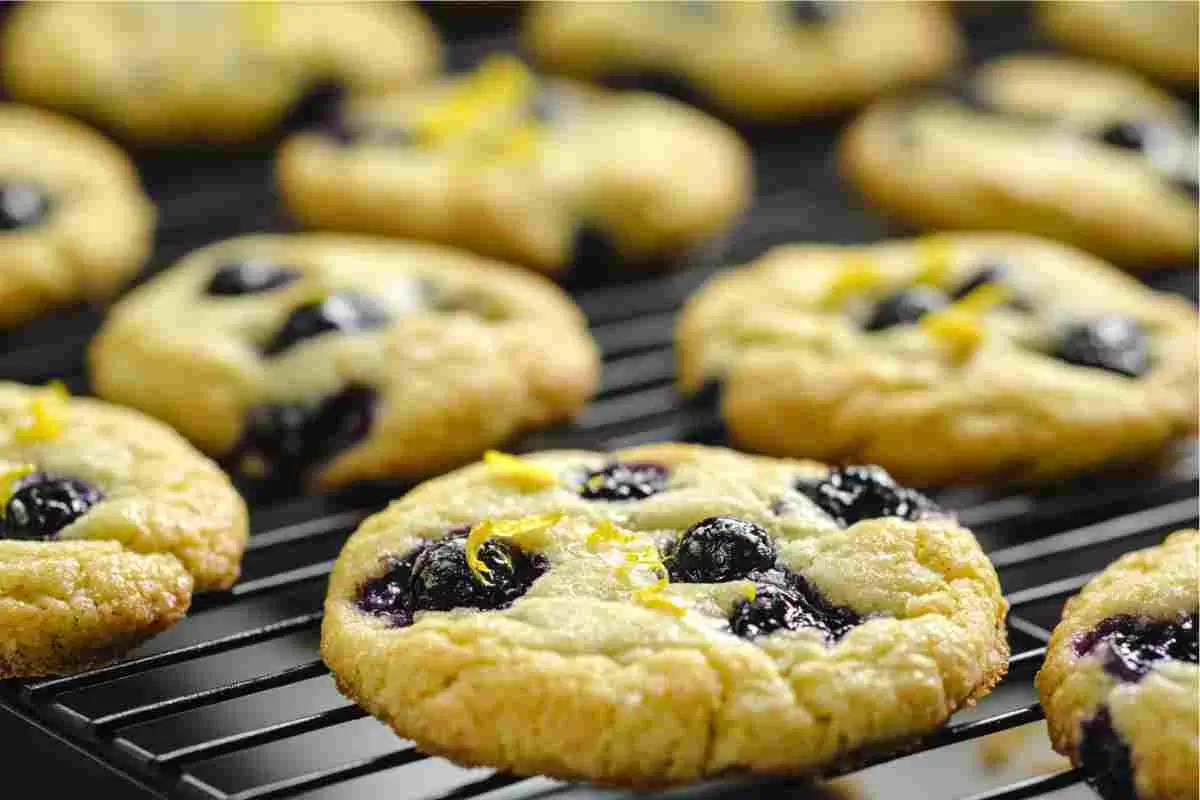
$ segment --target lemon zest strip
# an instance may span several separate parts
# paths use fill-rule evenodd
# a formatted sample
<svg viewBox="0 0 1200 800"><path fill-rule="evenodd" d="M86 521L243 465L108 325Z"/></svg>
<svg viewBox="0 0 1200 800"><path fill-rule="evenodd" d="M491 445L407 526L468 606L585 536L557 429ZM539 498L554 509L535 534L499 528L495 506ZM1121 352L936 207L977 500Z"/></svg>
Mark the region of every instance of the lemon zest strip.
<svg viewBox="0 0 1200 800"><path fill-rule="evenodd" d="M586 540L587 548L594 553L604 544L628 544L636 539L634 535L619 528L609 520L603 520L589 534Z"/></svg>
<svg viewBox="0 0 1200 800"><path fill-rule="evenodd" d="M523 489L530 490L549 488L558 484L558 477L549 470L529 463L515 456L490 449L484 455L484 462L498 477L511 482Z"/></svg>
<svg viewBox="0 0 1200 800"><path fill-rule="evenodd" d="M524 535L543 530L560 522L565 516L560 513L549 513L508 520L484 520L471 528L465 544L465 548L468 567L476 578L485 585L491 585L492 570L478 557L479 548L489 539L517 539ZM508 561L508 557L504 554L503 559Z"/></svg>
<svg viewBox="0 0 1200 800"><path fill-rule="evenodd" d="M67 406L70 395L62 381L54 380L44 387L34 391L29 407L29 421L15 429L14 436L18 442L25 443L53 440L62 434L67 414Z"/></svg>
<svg viewBox="0 0 1200 800"><path fill-rule="evenodd" d="M847 260L834 277L821 304L828 309L835 309L844 304L847 299L853 295L870 291L881 285L884 280L884 275L872 258L861 257Z"/></svg>
<svg viewBox="0 0 1200 800"><path fill-rule="evenodd" d="M930 236L919 240L917 247L920 265L920 270L913 282L916 285L922 285L936 288L945 285L949 276L952 259L952 249L950 243L944 236Z"/></svg>
<svg viewBox="0 0 1200 800"><path fill-rule="evenodd" d="M958 301L938 311L928 314L919 320L918 324L926 333L950 346L956 358L961 360L975 351L983 340L982 316L991 309L1008 301L1012 296L1011 290L1002 285L992 283L979 286Z"/></svg>

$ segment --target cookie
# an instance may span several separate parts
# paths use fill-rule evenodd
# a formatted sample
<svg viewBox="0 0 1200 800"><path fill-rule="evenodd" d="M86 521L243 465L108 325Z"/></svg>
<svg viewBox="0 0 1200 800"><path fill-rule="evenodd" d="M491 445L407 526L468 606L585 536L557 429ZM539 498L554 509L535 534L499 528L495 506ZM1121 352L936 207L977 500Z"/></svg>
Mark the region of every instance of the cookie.
<svg viewBox="0 0 1200 800"><path fill-rule="evenodd" d="M751 162L748 148L726 126L681 103L644 93L613 93L535 77L513 58L498 55L484 62L476 72L400 93L348 102L339 120L326 130L302 133L285 142L276 169L281 192L290 211L307 226L425 239L463 247L489 256L522 263L548 274L560 274L576 261L589 259L605 270L621 262L640 268L670 267L681 253L726 231L747 206L751 195Z"/></svg>
<svg viewBox="0 0 1200 800"><path fill-rule="evenodd" d="M142 192L135 169L120 150L94 132L66 118L24 106L0 103L0 326L13 326L29 320L49 309L81 301L101 301L115 294L141 267L150 249L155 217L154 208Z"/></svg>
<svg viewBox="0 0 1200 800"><path fill-rule="evenodd" d="M683 782L730 772L811 774L875 749L892 749L938 728L953 712L987 693L1006 670L1005 604L992 566L970 533L919 493L900 487L876 467L834 470L809 462L779 461L697 446L665 444L614 452L556 451L516 457L493 454L483 462L423 484L362 524L341 552L332 573L322 631L322 654L344 692L426 752L515 772L644 787Z"/></svg>
<svg viewBox="0 0 1200 800"><path fill-rule="evenodd" d="M40 388L0 382L0 632L0 678L25 677L76 671L114 658L177 621L188 608L193 591L228 588L236 580L247 535L247 514L244 504L220 469L167 427L132 411L87 398L69 398L60 386Z"/></svg>
<svg viewBox="0 0 1200 800"><path fill-rule="evenodd" d="M117 304L89 350L91 376L97 394L165 420L207 452L221 457L240 475L286 483L299 480L314 488L332 488L360 479L423 476L470 460L520 431L566 420L583 406L596 387L599 360L580 313L558 288L535 275L440 246L325 234L243 236L197 250Z"/></svg>
<svg viewBox="0 0 1200 800"><path fill-rule="evenodd" d="M1141 461L1197 424L1196 312L1185 299L1155 292L1091 256L1064 245L1016 234L962 233L860 246L801 244L777 248L747 267L715 277L688 300L677 325L678 386L684 394L706 396L705 384L717 385L721 414L735 443L763 453L879 463L902 479L919 485L977 480L1052 479L1118 462Z"/></svg>
<svg viewBox="0 0 1200 800"><path fill-rule="evenodd" d="M1094 63L1041 56L1014 56L985 65L957 95L937 93L885 100L867 110L850 128L839 147L843 173L878 207L917 227L1015 230L1045 236L1074 244L1133 270L1188 264L1196 259L1200 212L1197 205L1197 137L1190 115L1174 99L1127 71Z"/></svg>
<svg viewBox="0 0 1200 800"><path fill-rule="evenodd" d="M939 77L961 56L964 46L951 17L939 5L923 3L854 3L799 0L779 3L657 2L552 2L532 4L523 37L530 52L551 69L582 78L661 75L681 82L724 111L751 119L769 119L849 109L900 87Z"/></svg>
<svg viewBox="0 0 1200 800"><path fill-rule="evenodd" d="M1054 748L1085 770L1090 784L1107 800L1197 800L1200 765L1200 669L1197 665L1197 615L1200 610L1200 533L1193 530L1175 532L1161 545L1120 557L1066 604L1062 620L1054 630L1037 684Z"/></svg>
<svg viewBox="0 0 1200 800"><path fill-rule="evenodd" d="M1041 29L1060 44L1086 54L1122 63L1163 81L1195 86L1200 70L1200 4L1192 0L1122 2L1117 0L1102 2L1058 2L1042 2L1037 5L1037 19Z"/></svg>
<svg viewBox="0 0 1200 800"><path fill-rule="evenodd" d="M7 24L0 63L6 88L18 99L67 111L104 125L130 140L150 144L190 142L230 143L254 139L273 129L310 89L331 83L352 91L377 91L404 85L437 72L441 49L431 24L409 5L355 3L238 3L121 3L21 4Z"/></svg>

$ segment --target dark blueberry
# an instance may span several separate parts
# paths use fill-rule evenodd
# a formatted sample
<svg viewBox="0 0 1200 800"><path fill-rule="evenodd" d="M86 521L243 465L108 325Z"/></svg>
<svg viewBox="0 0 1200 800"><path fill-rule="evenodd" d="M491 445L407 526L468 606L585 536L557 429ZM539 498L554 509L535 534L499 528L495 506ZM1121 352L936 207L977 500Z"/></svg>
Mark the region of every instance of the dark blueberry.
<svg viewBox="0 0 1200 800"><path fill-rule="evenodd" d="M206 294L220 296L232 296L259 293L281 288L293 283L301 277L301 273L294 269L276 264L267 259L254 258L241 261L233 261L221 264L214 273L206 289Z"/></svg>
<svg viewBox="0 0 1200 800"><path fill-rule="evenodd" d="M1106 316L1087 322L1074 324L1064 330L1054 353L1058 359L1078 366L1103 369L1131 377L1137 377L1145 373L1150 365L1150 354L1145 334L1140 324L1129 318L1114 316Z"/></svg>
<svg viewBox="0 0 1200 800"><path fill-rule="evenodd" d="M514 544L494 539L486 541L479 547L478 558L491 572L481 578L473 573L467 564L466 537L454 536L431 543L419 554L413 564L411 589L413 610L430 610L445 611L463 607L490 610L506 607L526 592L532 584L546 569L545 557L527 554Z"/></svg>
<svg viewBox="0 0 1200 800"><path fill-rule="evenodd" d="M257 477L286 481L298 480L310 468L349 448L366 436L374 418L377 396L373 390L364 386L352 385L314 405L288 404L264 406L254 409L248 417L244 433L233 458L242 465L240 471L258 473Z"/></svg>
<svg viewBox="0 0 1200 800"><path fill-rule="evenodd" d="M752 522L730 517L710 517L688 528L679 539L667 564L672 580L688 583L714 583L742 579L754 572L769 570L774 564L776 556L774 541L766 530Z"/></svg>
<svg viewBox="0 0 1200 800"><path fill-rule="evenodd" d="M779 630L796 630L802 628L812 628L822 632L827 641L836 641L861 622L861 617L851 609L835 605L825 599L815 587L801 576L788 570L774 571L763 575L757 584L755 598L742 600L735 605L730 621L731 630L736 635L749 640Z"/></svg>
<svg viewBox="0 0 1200 800"><path fill-rule="evenodd" d="M796 488L814 502L844 528L861 520L885 517L895 517L913 521L941 511L934 502L917 491L900 486L882 467L873 466L849 466L833 470L825 479L815 483L803 482L797 484Z"/></svg>
<svg viewBox="0 0 1200 800"><path fill-rule="evenodd" d="M831 3L820 0L785 0L785 5L790 16L793 21L802 24L820 24L829 21L833 16L836 10Z"/></svg>
<svg viewBox="0 0 1200 800"><path fill-rule="evenodd" d="M1144 150L1163 134L1160 126L1149 122L1133 120L1134 121L1119 121L1109 125L1098 132L1098 138L1107 145L1140 152Z"/></svg>
<svg viewBox="0 0 1200 800"><path fill-rule="evenodd" d="M1130 750L1113 729L1108 708L1102 708L1090 719L1082 722L1079 752L1081 766L1085 772L1087 782L1105 800L1138 800L1133 777Z"/></svg>
<svg viewBox="0 0 1200 800"><path fill-rule="evenodd" d="M1167 659L1193 663L1197 663L1200 656L1196 613L1183 613L1170 620L1153 620L1126 615L1119 615L1105 619L1090 631L1078 637L1073 644L1079 656L1100 651L1106 671L1123 681L1136 682L1146 675L1156 662Z"/></svg>
<svg viewBox="0 0 1200 800"><path fill-rule="evenodd" d="M1029 304L1023 297L1017 296L1012 285L1010 268L1004 263L1000 261L984 261L976 271L955 289L950 296L952 300L960 300L981 286L994 284L1007 287L1012 294L1008 302L1009 306L1026 311L1030 309Z"/></svg>
<svg viewBox="0 0 1200 800"><path fill-rule="evenodd" d="M4 508L3 532L0 538L17 539L51 539L60 531L81 517L104 498L101 491L80 480L49 475L42 473L34 473L18 481L14 491Z"/></svg>
<svg viewBox="0 0 1200 800"><path fill-rule="evenodd" d="M866 331L878 331L900 325L910 325L915 323L926 314L944 307L948 302L946 295L937 289L918 286L899 290L880 301L870 317L863 326Z"/></svg>
<svg viewBox="0 0 1200 800"><path fill-rule="evenodd" d="M369 580L361 587L357 605L363 612L384 617L394 626L401 627L412 623L412 608L411 591L413 566L417 558L424 550L424 544L410 551L404 558L390 560L387 570L383 575Z"/></svg>
<svg viewBox="0 0 1200 800"><path fill-rule="evenodd" d="M387 324L389 315L370 297L354 291L343 291L330 295L324 299L303 305L294 310L264 350L266 355L276 355L300 342L332 331L351 332L373 329Z"/></svg>
<svg viewBox="0 0 1200 800"><path fill-rule="evenodd" d="M644 463L625 463L615 462L587 475L580 488L580 494L584 499L609 501L640 500L665 490L669 479L669 471L661 465Z"/></svg>
<svg viewBox="0 0 1200 800"><path fill-rule="evenodd" d="M42 187L34 183L25 181L0 182L0 231L11 231L36 225L46 218L51 208L50 197Z"/></svg>

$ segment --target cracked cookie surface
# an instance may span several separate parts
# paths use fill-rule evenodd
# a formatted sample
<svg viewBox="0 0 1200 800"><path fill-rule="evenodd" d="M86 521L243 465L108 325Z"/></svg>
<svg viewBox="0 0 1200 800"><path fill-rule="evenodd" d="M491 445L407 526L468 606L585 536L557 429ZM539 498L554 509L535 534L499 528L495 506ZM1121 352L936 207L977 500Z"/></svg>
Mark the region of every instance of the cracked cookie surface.
<svg viewBox="0 0 1200 800"><path fill-rule="evenodd" d="M234 470L252 478L299 480L312 487L331 488L362 479L421 476L470 460L518 432L568 419L586 403L597 382L598 358L579 311L557 287L534 274L441 246L328 234L250 235L202 247L116 305L90 350L91 375L98 394L167 421L205 451L225 458Z"/></svg>
<svg viewBox="0 0 1200 800"><path fill-rule="evenodd" d="M3 383L0 387L0 626L0 677L24 677L78 670L111 659L177 621L188 608L193 591L228 588L236 579L247 534L246 508L224 474L170 429L135 412L90 399L65 397L59 390Z"/></svg>
<svg viewBox="0 0 1200 800"><path fill-rule="evenodd" d="M1086 770L1090 782L1106 800L1192 800L1197 798L1198 751L1200 747L1200 668L1197 664L1197 615L1200 610L1200 534L1195 529L1173 533L1162 545L1125 555L1112 564L1066 604L1061 623L1055 628L1037 684L1055 749Z"/></svg>
<svg viewBox="0 0 1200 800"><path fill-rule="evenodd" d="M343 691L427 752L514 771L639 786L679 783L726 772L813 773L866 748L883 747L938 728L954 711L986 693L1006 669L1005 611L994 570L971 535L929 502L895 504L906 493L877 468L833 473L819 464L751 457L720 449L667 444L606 453L561 450L514 458L500 455L424 484L363 523L345 546L332 573L322 633L322 653Z"/></svg>
<svg viewBox="0 0 1200 800"><path fill-rule="evenodd" d="M1152 456L1195 426L1197 402L1196 313L1188 301L1151 290L1095 258L1066 246L1027 236L983 233L941 235L869 246L799 245L779 247L745 268L715 277L688 300L677 327L678 386L687 395L698 393L708 381L720 385L719 409L735 442L769 454L879 463L903 479L919 484L1013 478L1046 479Z"/></svg>

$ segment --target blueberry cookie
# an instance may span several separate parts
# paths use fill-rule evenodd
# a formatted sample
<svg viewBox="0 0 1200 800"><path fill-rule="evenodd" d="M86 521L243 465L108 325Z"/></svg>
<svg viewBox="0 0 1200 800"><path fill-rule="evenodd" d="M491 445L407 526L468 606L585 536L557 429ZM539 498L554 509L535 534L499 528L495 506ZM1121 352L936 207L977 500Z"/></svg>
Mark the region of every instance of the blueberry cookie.
<svg viewBox="0 0 1200 800"><path fill-rule="evenodd" d="M133 165L111 142L71 120L24 106L0 103L0 326L12 326L32 319L47 309L84 300L100 301L111 296L140 268L150 248L155 211L141 189Z"/></svg>
<svg viewBox="0 0 1200 800"><path fill-rule="evenodd" d="M330 488L362 479L428 474L470 460L519 431L567 419L584 405L596 386L599 359L579 312L559 289L538 276L440 246L324 234L246 236L202 248L131 294L115 307L89 351L93 384L100 395L165 420L207 452L224 457L233 470L247 477L305 481L313 487Z"/></svg>
<svg viewBox="0 0 1200 800"><path fill-rule="evenodd" d="M921 494L899 486L876 466L831 470L818 464L750 457L725 450L668 443L612 453L556 451L517 458L491 452L485 461L424 484L364 523L346 544L333 570L322 631L322 653L343 691L424 751L516 772L639 786L684 782L731 771L809 774L937 729L953 712L987 693L1006 670L1005 612L995 572L972 536Z"/></svg>
<svg viewBox="0 0 1200 800"><path fill-rule="evenodd" d="M190 141L235 142L257 138L278 124L311 88L332 83L354 91L376 91L406 84L434 73L440 64L439 44L432 27L417 11L405 5L357 3L213 3L159 2L151 3L27 3L14 10L0 48L5 86L17 98L67 111L103 124L134 141L156 144Z"/></svg>
<svg viewBox="0 0 1200 800"><path fill-rule="evenodd" d="M1197 615L1200 610L1200 534L1192 530L1174 533L1162 545L1126 555L1116 561L1066 604L1063 618L1053 633L1037 683L1054 747L1087 772L1089 781L1105 800L1196 800L1199 794L1197 776L1200 771L1200 668L1198 664Z"/></svg>
<svg viewBox="0 0 1200 800"><path fill-rule="evenodd" d="M879 208L921 227L1016 230L1063 240L1137 271L1194 262L1200 228L1197 201L1197 138L1192 116L1171 97L1129 72L1095 63L1039 56L1014 56L982 67L960 91L886 100L867 110L845 135L840 152L844 172Z"/></svg>
<svg viewBox="0 0 1200 800"><path fill-rule="evenodd" d="M747 205L752 192L749 150L729 128L686 105L650 94L602 92L563 82L539 80L512 57L498 56L485 61L476 72L401 93L352 101L328 130L299 134L284 144L279 157L278 178L286 204L295 216L310 226L425 239L451 244L557 275L578 259L590 259L606 269L619 262L647 268L669 266L678 254L725 231Z"/></svg>
<svg viewBox="0 0 1200 800"><path fill-rule="evenodd" d="M716 276L685 304L676 332L679 388L687 395L716 396L733 440L767 454L879 463L903 479L919 484L1010 478L1051 479L1113 463L1142 460L1195 426L1197 414L1196 312L1186 300L1154 291L1092 257L1064 245L1021 235L965 233L865 246L795 245L777 248L746 268Z"/></svg>
<svg viewBox="0 0 1200 800"><path fill-rule="evenodd" d="M1196 85L1200 69L1200 4L1193 0L1171 0L1164 2L1154 0L1090 2L1059 2L1039 2L1037 12L1039 26L1060 44L1090 55L1123 63L1160 80L1180 84Z"/></svg>
<svg viewBox="0 0 1200 800"><path fill-rule="evenodd" d="M170 429L137 413L91 399L69 398L60 386L38 388L0 382L0 678L25 677L75 671L111 659L176 622L188 608L193 591L227 588L236 579L247 534L247 510L223 473Z"/></svg>
<svg viewBox="0 0 1200 800"><path fill-rule="evenodd" d="M964 46L950 16L934 3L829 2L794 0L772 3L683 2L550 2L533 4L526 22L525 43L538 59L552 69L583 78L605 78L632 75L664 76L683 82L717 106L748 118L777 118L851 108L896 88L941 76L959 57Z"/></svg>

